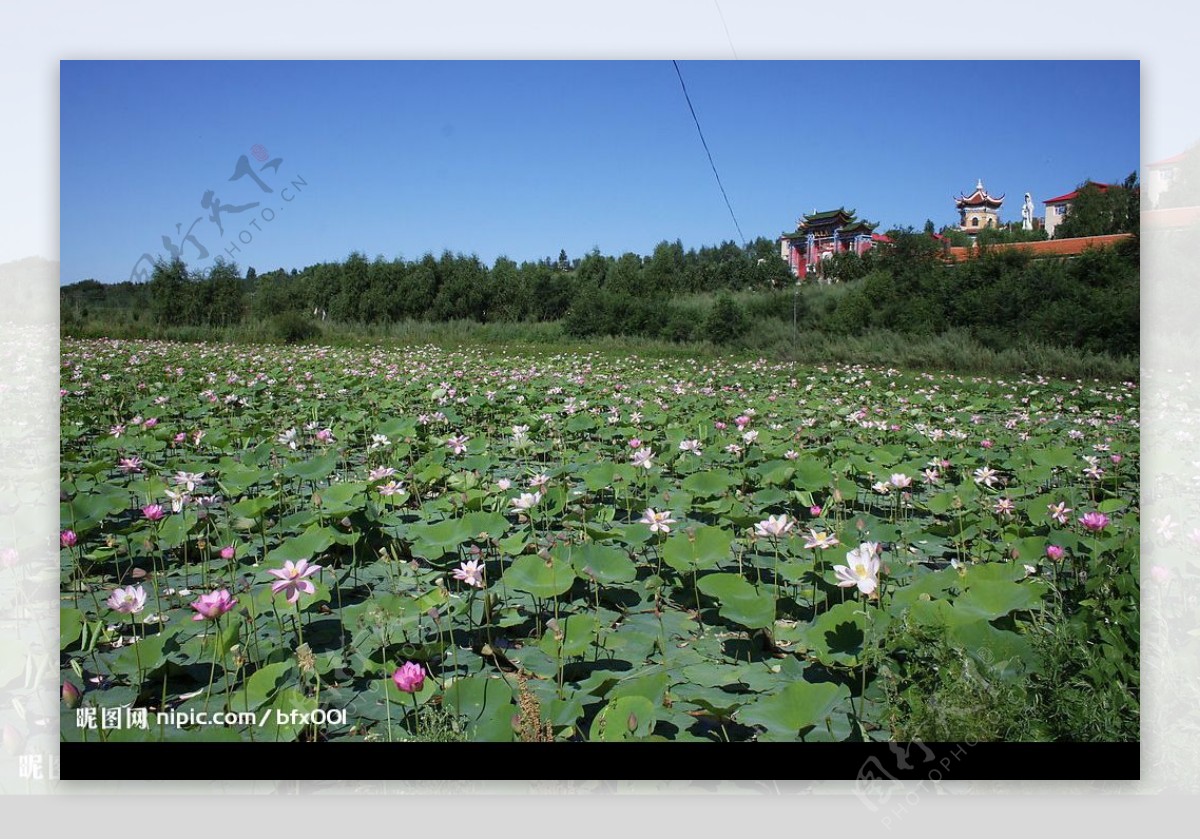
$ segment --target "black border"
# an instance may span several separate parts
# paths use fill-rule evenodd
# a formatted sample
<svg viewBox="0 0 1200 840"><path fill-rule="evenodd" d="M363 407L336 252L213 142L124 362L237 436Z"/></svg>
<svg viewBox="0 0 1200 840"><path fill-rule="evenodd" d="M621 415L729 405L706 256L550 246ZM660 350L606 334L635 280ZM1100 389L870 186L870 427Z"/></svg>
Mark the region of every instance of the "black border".
<svg viewBox="0 0 1200 840"><path fill-rule="evenodd" d="M796 778L868 781L1043 780L1140 780L1140 742L1106 743L796 743L504 743L373 743L87 742L62 742L61 747L61 778L65 780L103 780L139 767L147 772L144 780L273 780L301 770L310 778L322 778L331 770L346 772L353 780L388 780L417 771L430 778L473 778L532 780L549 771L586 778L657 779L681 773L704 780L724 780L730 773L783 768Z"/></svg>

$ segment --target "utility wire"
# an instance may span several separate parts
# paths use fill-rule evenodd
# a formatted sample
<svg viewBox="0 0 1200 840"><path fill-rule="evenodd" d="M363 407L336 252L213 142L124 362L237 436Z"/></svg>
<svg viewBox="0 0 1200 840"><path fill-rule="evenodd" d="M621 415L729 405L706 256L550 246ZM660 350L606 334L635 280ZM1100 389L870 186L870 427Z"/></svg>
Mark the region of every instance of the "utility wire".
<svg viewBox="0 0 1200 840"><path fill-rule="evenodd" d="M713 158L706 141L677 62L671 60L678 77L686 100L717 183L738 233L741 243L745 249L747 244L716 167Z"/></svg>
<svg viewBox="0 0 1200 840"><path fill-rule="evenodd" d="M734 59L738 59L737 51L733 44L727 24L724 17L723 13L717 0L713 0L714 5L716 8L726 35Z"/></svg>

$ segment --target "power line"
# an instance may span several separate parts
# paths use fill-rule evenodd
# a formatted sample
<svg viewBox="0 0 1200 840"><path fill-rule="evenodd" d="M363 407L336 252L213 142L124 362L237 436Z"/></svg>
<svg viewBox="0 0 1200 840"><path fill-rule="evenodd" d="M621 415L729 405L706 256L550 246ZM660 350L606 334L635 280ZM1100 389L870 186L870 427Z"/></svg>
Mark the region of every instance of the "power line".
<svg viewBox="0 0 1200 840"><path fill-rule="evenodd" d="M738 233L744 249L746 246L746 241L719 175L693 106L680 70L676 61L671 60L678 77L686 100L717 183Z"/></svg>
<svg viewBox="0 0 1200 840"><path fill-rule="evenodd" d="M733 44L727 24L724 17L723 13L717 0L713 0L714 5L716 8L726 35L734 59L738 59L737 51Z"/></svg>

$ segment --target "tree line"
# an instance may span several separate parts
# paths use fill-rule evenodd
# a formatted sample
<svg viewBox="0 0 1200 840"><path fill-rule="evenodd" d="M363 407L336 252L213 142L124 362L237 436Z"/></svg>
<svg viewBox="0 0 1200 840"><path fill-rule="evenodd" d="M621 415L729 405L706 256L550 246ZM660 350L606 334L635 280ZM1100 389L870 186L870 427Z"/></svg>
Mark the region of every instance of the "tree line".
<svg viewBox="0 0 1200 840"><path fill-rule="evenodd" d="M587 309L595 293L614 301L664 300L674 295L766 288L789 283L793 280L773 241L761 237L742 247L734 242L685 250L679 240L660 243L648 257L629 252L617 257L603 255L596 249L572 262L563 251L558 260L516 262L502 255L489 267L476 256L447 252L414 260L369 258L354 251L343 261L324 262L289 271L282 269L261 273L250 267L243 278L236 264L219 261L206 272L193 272L179 259L157 262L148 283L105 284L89 279L61 289L63 309L85 317L93 311L128 309L146 313L151 322L162 326L227 326L247 318L264 319L320 313L321 317L345 323L384 324L413 320L438 322L460 319L488 322L558 321L574 310Z"/></svg>
<svg viewBox="0 0 1200 840"><path fill-rule="evenodd" d="M769 334L784 340L806 330L834 337L880 330L922 338L953 330L965 331L988 348L1002 350L1028 342L1136 357L1139 341L1138 237L1118 248L1086 252L1075 259L1041 259L993 246L1046 233L1000 230L979 237L980 257L959 263L946 260L948 239L932 237L927 223L924 232L909 228L888 230L891 243L859 255L843 253L821 263L824 285L809 282L798 288L774 241L761 237L743 246L733 243L685 250L680 241L659 243L650 255L605 256L595 249L581 258L517 262L501 256L489 267L476 256L447 252L410 261L352 253L343 261L323 262L300 269L240 273L236 264L219 262L206 272L193 272L180 260L157 263L148 283L101 284L91 279L62 288L63 328L106 312L123 311L153 327L228 327L243 323L266 324L280 341L300 341L317 337L325 320L347 325L384 325L409 321L498 323L557 322L570 337L637 336L678 342L707 341L734 346ZM1127 181L1119 190L1082 188L1075 208L1066 220L1078 235L1136 230L1136 186Z"/></svg>

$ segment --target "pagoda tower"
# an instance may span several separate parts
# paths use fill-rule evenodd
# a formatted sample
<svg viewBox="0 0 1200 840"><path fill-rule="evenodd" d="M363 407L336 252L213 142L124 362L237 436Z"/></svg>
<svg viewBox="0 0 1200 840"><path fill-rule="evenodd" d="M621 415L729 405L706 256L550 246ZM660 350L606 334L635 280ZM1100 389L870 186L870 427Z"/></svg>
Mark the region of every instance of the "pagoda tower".
<svg viewBox="0 0 1200 840"><path fill-rule="evenodd" d="M999 210L1005 196L993 197L985 190L981 178L977 183L974 191L968 195L961 195L955 199L956 207L960 213L960 229L973 236L984 228L996 228L1000 227Z"/></svg>

